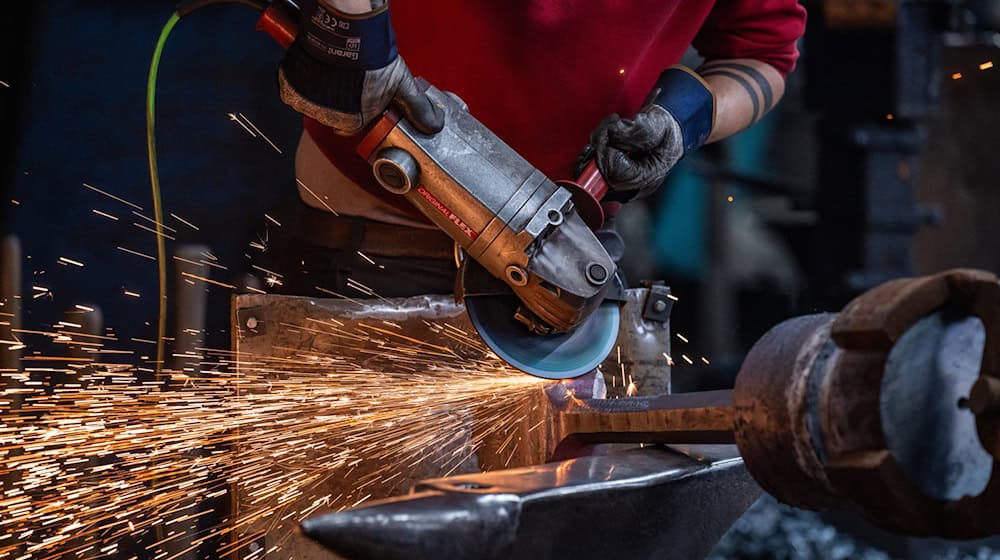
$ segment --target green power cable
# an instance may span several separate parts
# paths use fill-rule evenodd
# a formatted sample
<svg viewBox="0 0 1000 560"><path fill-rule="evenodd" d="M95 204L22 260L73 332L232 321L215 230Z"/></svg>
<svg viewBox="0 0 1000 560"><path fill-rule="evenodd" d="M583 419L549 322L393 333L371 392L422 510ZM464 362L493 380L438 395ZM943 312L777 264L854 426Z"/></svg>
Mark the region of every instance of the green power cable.
<svg viewBox="0 0 1000 560"><path fill-rule="evenodd" d="M163 208L156 154L155 129L155 98L158 70L164 47L168 37L176 24L181 18L205 6L221 4L239 4L249 6L260 12L264 11L270 3L265 0L188 0L178 5L177 11L172 14L160 32L150 64L147 86L146 107L146 116L147 148L157 244L158 286L158 310L155 373L156 380L160 382L164 363L167 314L167 263L163 227Z"/></svg>
<svg viewBox="0 0 1000 560"><path fill-rule="evenodd" d="M147 148L157 242L158 288L158 310L155 379L160 382L165 355L166 322L167 318L166 252L163 228L163 209L156 153L155 132L155 94L158 70L164 46L171 31L181 17L175 12L167 21L160 34L151 60L147 85L146 112Z"/></svg>

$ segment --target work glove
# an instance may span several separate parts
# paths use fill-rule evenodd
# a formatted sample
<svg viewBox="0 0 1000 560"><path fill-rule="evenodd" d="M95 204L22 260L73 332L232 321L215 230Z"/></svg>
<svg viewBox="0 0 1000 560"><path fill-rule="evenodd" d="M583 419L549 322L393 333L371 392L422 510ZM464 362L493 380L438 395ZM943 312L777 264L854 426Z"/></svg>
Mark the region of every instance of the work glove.
<svg viewBox="0 0 1000 560"><path fill-rule="evenodd" d="M605 118L592 133L589 142L577 160L577 176L590 160L594 160L609 186L605 200L623 202L652 193L661 185L672 168L685 156L704 144L711 132L714 121L714 96L706 84L689 69L675 65L662 73L642 110L629 120L614 113Z"/></svg>
<svg viewBox="0 0 1000 560"><path fill-rule="evenodd" d="M350 15L337 11L322 0L301 0L299 33L287 52L278 72L281 99L297 111L316 120L343 135L356 135L378 117L391 105L397 108L416 129L425 134L434 134L444 126L444 111L432 102L420 88L397 50L387 4L368 14Z"/></svg>

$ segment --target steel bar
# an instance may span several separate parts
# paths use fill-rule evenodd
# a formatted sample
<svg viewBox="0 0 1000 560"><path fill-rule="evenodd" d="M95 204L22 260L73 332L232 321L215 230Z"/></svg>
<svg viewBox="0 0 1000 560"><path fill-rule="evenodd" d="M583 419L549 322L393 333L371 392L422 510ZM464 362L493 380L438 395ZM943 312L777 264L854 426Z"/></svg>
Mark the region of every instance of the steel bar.
<svg viewBox="0 0 1000 560"><path fill-rule="evenodd" d="M566 459L584 454L590 445L613 443L648 443L669 444L692 443L734 443L734 411L732 405L732 391L710 391L620 399L570 399L568 407L552 417L557 441L560 442L553 453L553 459Z"/></svg>

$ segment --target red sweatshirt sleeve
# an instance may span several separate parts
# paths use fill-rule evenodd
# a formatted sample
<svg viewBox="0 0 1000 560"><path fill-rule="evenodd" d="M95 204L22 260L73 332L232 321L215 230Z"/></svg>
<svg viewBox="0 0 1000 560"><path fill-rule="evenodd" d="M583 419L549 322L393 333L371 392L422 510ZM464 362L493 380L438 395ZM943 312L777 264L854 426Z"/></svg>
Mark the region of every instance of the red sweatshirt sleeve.
<svg viewBox="0 0 1000 560"><path fill-rule="evenodd" d="M806 11L796 0L718 0L693 42L693 46L708 60L724 58L749 58L768 63L784 75L793 70L798 57L797 41L805 31Z"/></svg>

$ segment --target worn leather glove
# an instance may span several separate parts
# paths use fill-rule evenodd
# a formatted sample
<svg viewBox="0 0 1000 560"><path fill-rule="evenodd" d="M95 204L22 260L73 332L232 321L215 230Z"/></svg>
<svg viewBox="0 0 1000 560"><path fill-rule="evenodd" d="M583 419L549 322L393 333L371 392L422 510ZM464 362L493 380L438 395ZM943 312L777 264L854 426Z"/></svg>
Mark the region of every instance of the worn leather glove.
<svg viewBox="0 0 1000 560"><path fill-rule="evenodd" d="M591 159L595 160L610 189L605 200L623 202L652 193L661 185L672 168L686 155L705 143L712 129L714 118L714 97L705 83L687 68L676 66L668 69L662 73L642 110L629 120L615 114L606 117L591 134L590 141L578 158L577 176Z"/></svg>
<svg viewBox="0 0 1000 560"><path fill-rule="evenodd" d="M278 77L281 98L289 106L344 135L356 135L392 105L399 109L411 124L421 132L432 135L443 127L444 113L421 90L397 50L387 4L371 13L359 15L341 13L321 0L302 0L300 4L300 30L279 68Z"/></svg>

